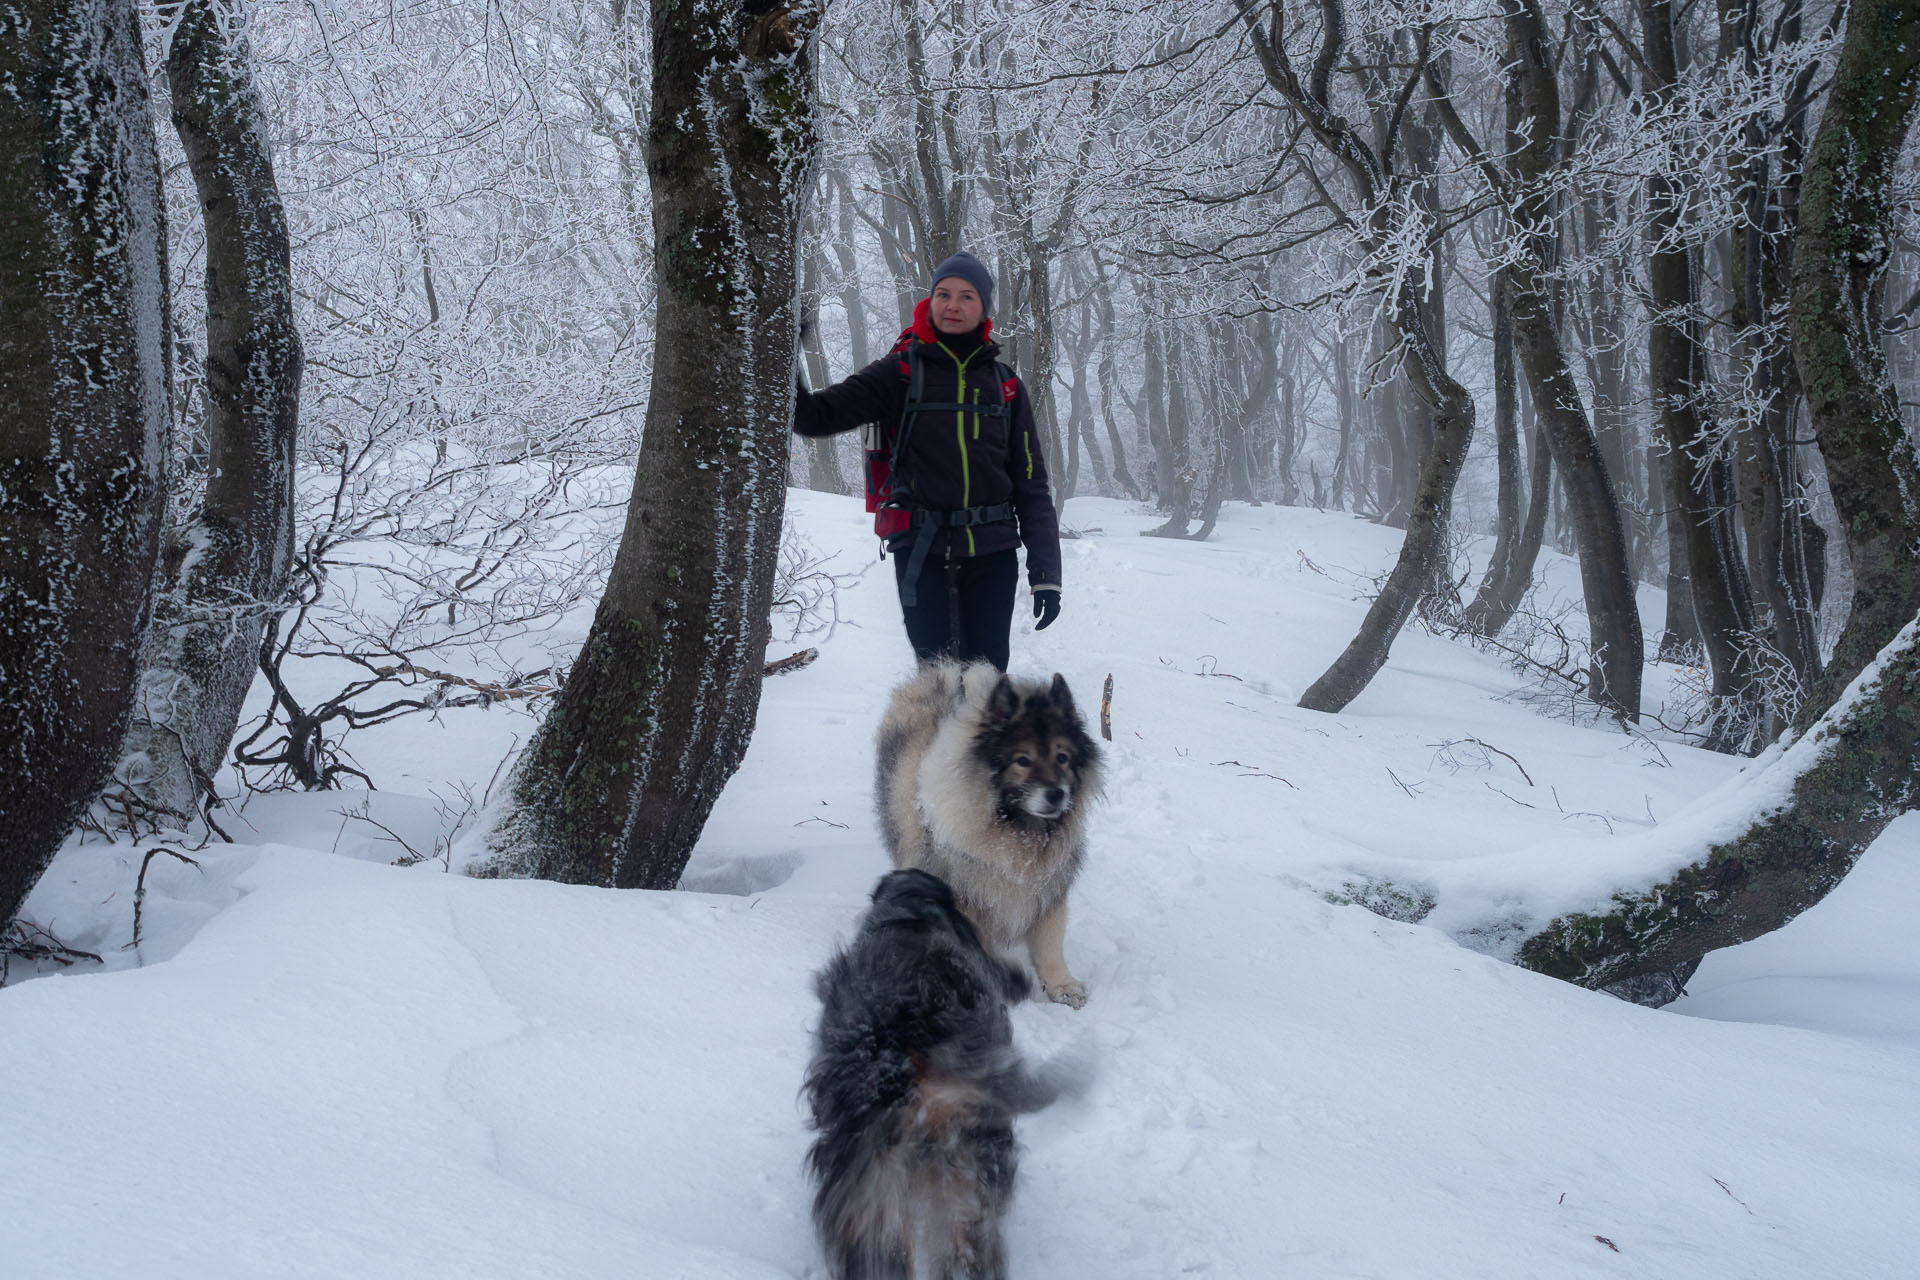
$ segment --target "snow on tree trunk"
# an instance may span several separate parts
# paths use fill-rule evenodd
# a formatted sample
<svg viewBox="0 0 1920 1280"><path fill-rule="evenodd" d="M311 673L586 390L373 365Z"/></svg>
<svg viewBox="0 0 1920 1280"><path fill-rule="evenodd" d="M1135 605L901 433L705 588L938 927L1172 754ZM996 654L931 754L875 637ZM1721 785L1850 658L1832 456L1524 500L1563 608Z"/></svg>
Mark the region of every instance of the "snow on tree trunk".
<svg viewBox="0 0 1920 1280"><path fill-rule="evenodd" d="M10 919L112 767L131 708L160 530L169 403L169 323L160 178L135 11L131 0L68 3L22 0L0 11L0 223L7 231L0 263L0 923Z"/></svg>
<svg viewBox="0 0 1920 1280"><path fill-rule="evenodd" d="M201 508L194 518L167 536L136 714L119 773L160 820L180 824L196 810L230 744L255 670L264 619L284 587L292 553L293 462L303 353L293 320L287 223L267 145L265 117L252 77L242 16L224 0L190 0L181 7L166 59L175 121L199 195L206 235L208 480Z"/></svg>
<svg viewBox="0 0 1920 1280"><path fill-rule="evenodd" d="M495 830L493 855L478 872L634 888L674 887L715 801L744 754L756 716L784 499L796 340L797 241L813 152L811 42L818 9L759 0L653 0L652 100L647 151L656 243L657 333L652 393L623 539L589 636L554 706L514 770L511 812Z"/></svg>
<svg viewBox="0 0 1920 1280"><path fill-rule="evenodd" d="M1920 570L1915 504L1920 480L1879 346L1878 276L1887 263L1891 224L1888 180L1905 140L1920 82L1920 0L1863 0L1851 10L1826 109L1808 158L1796 244L1791 311L1796 359L1856 565L1856 601L1840 646L1813 694L1849 683L1801 711L1804 731L1754 784L1783 799L1766 807L1739 837L1711 848L1668 880L1643 890L1615 894L1605 909L1558 918L1521 944L1520 964L1653 1006L1673 1000L1708 951L1755 938L1785 924L1826 895L1888 824L1920 800Z"/></svg>
<svg viewBox="0 0 1920 1280"><path fill-rule="evenodd" d="M1651 1006L1675 999L1706 953L1774 931L1828 894L1890 821L1914 805L1920 782L1920 618L1907 626L1825 717L1769 767L1783 772L1788 800L1762 814L1737 839L1711 847L1704 858L1649 889L1615 895L1607 910L1560 917L1522 943L1518 961L1525 967Z"/></svg>

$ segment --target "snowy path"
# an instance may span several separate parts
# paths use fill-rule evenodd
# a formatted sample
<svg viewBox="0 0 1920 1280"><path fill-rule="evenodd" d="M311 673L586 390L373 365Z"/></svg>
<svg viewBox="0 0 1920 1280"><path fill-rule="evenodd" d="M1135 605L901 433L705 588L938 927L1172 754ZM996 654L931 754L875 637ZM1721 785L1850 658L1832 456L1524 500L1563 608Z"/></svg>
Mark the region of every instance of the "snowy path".
<svg viewBox="0 0 1920 1280"><path fill-rule="evenodd" d="M1016 668L1064 671L1089 710L1109 670L1117 682L1109 796L1068 928L1068 958L1094 993L1085 1011L1034 1003L1015 1012L1021 1037L1039 1055L1091 1038L1101 1071L1089 1096L1030 1118L1010 1234L1020 1277L1893 1277L1920 1253L1920 1035L1909 921L1920 906L1920 822L1902 822L1861 869L1859 893L1703 970L1688 1006L1716 1020L1638 1009L1512 969L1420 928L1321 900L1357 867L1468 885L1482 855L1536 849L1541 859L1583 859L1617 829L1669 818L1738 764L1566 725L1497 698L1513 684L1495 663L1426 636L1404 636L1386 673L1343 717L1314 716L1291 705L1358 620L1352 590L1302 564L1366 571L1393 551L1389 532L1312 512L1232 509L1214 544L1147 541L1122 503L1075 503L1068 524L1102 532L1069 544L1067 613L1049 633L1015 635ZM328 798L294 797L248 810L262 847L215 854L206 872L155 864L144 968L21 983L0 993L1 1140L17 1155L0 1217L11 1273L92 1276L764 1277L813 1275L798 1089L813 1011L809 975L850 925L882 863L870 818L870 734L890 682L906 669L884 573L871 573L842 596L843 626L807 673L770 682L753 750L712 821L688 880L709 892L655 895L485 882L381 865L395 853ZM524 720L476 714L359 745L375 777L482 781ZM97 846L68 852L34 904L103 948L123 942L133 863ZM801 526L853 566L870 554L851 504L797 494ZM1563 871L1549 864L1501 889L1517 904L1551 895ZM389 823L431 828L432 803L382 793ZM1473 736L1517 758L1448 746Z"/></svg>

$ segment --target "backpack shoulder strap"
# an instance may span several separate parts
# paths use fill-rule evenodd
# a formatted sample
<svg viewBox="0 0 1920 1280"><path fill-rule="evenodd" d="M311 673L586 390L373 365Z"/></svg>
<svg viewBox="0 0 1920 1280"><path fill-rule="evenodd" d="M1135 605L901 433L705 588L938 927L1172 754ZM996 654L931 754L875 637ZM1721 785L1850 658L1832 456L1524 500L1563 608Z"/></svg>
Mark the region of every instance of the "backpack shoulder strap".
<svg viewBox="0 0 1920 1280"><path fill-rule="evenodd" d="M924 397L924 362L919 343L909 337L904 340L904 358L907 369L907 391L899 421L892 435L891 462L895 479L896 491L904 491L905 479L901 472L901 460L904 456Z"/></svg>

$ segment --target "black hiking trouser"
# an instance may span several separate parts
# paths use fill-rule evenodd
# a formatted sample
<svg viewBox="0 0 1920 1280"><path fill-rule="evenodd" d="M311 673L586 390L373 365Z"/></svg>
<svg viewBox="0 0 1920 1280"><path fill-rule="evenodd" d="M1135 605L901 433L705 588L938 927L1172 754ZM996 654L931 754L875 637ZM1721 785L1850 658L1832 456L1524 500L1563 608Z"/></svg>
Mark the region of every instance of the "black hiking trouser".
<svg viewBox="0 0 1920 1280"><path fill-rule="evenodd" d="M964 661L987 660L1004 672L1009 662L1011 620L1019 570L1017 549L1012 549L950 560L935 555L926 558L917 584L915 605L901 604L908 637L921 662L946 655ZM905 584L908 556L896 553L893 557L897 587Z"/></svg>

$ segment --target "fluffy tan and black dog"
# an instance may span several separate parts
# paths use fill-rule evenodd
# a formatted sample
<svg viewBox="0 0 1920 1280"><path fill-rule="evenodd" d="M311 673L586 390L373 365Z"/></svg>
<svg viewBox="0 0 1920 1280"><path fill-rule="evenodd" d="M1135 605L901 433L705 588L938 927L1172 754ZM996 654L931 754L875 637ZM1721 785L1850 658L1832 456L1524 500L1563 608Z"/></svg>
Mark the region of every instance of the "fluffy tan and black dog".
<svg viewBox="0 0 1920 1280"><path fill-rule="evenodd" d="M1100 748L1088 734L1064 678L1056 673L1050 684L1010 678L987 663L933 662L893 692L877 736L876 794L883 835L895 867L926 869L951 885L958 905L992 948L1024 942L1048 998L1080 1008L1087 999L1086 987L1069 973L1063 953L1067 895L1084 857L1086 811L1101 792Z"/></svg>

